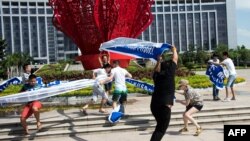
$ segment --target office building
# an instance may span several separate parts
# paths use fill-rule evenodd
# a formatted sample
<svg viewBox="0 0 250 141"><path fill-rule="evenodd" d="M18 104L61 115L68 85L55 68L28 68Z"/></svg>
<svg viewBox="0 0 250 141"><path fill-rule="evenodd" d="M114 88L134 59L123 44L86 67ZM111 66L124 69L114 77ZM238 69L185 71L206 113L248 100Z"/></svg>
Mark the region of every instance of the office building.
<svg viewBox="0 0 250 141"><path fill-rule="evenodd" d="M237 44L236 20L235 5L235 0L155 0L154 4L151 9L154 16L154 19L150 27L145 30L139 38L149 41L156 42L163 42L173 44L175 44L179 51L183 52L188 50L190 46L199 47L207 51L212 51L219 44L224 44L229 46L229 48L236 48ZM53 12L47 0L0 0L0 37L6 39L9 46L8 51L9 53L22 52L30 54L39 63L53 63L68 58L73 58L78 55L78 50L75 44L61 32L56 30L52 23Z"/></svg>

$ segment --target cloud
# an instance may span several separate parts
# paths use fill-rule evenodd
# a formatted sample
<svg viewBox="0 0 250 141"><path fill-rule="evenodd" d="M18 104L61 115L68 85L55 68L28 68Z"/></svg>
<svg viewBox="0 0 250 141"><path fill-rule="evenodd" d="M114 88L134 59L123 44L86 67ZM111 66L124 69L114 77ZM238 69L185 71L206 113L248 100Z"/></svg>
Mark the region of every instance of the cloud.
<svg viewBox="0 0 250 141"><path fill-rule="evenodd" d="M244 10L242 9L246 10L250 10L250 0L235 0L236 2L236 9L240 10Z"/></svg>

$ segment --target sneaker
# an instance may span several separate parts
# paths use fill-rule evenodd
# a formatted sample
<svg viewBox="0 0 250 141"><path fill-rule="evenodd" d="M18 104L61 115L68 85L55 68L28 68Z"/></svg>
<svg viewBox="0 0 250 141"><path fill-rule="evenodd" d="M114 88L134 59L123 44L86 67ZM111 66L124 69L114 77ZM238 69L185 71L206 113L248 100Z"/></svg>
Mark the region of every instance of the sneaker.
<svg viewBox="0 0 250 141"><path fill-rule="evenodd" d="M226 98L222 101L225 102L229 102L232 101L228 98Z"/></svg>
<svg viewBox="0 0 250 141"><path fill-rule="evenodd" d="M182 133L183 132L188 132L188 131L187 127L185 127L181 129L178 131Z"/></svg>
<svg viewBox="0 0 250 141"><path fill-rule="evenodd" d="M200 126L200 128L197 128L196 133L195 132L194 136L199 136L199 135L202 131L203 130Z"/></svg>

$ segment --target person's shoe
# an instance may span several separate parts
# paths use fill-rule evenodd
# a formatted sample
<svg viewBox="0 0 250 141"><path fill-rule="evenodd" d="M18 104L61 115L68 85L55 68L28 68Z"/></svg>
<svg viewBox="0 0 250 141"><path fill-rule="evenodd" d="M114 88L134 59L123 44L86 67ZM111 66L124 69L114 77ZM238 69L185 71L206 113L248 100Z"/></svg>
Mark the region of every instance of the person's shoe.
<svg viewBox="0 0 250 141"><path fill-rule="evenodd" d="M108 111L104 109L100 109L99 112L105 114L109 113L108 112Z"/></svg>
<svg viewBox="0 0 250 141"><path fill-rule="evenodd" d="M179 130L180 133L184 132L188 132L188 131L187 127L185 127Z"/></svg>
<svg viewBox="0 0 250 141"><path fill-rule="evenodd" d="M226 98L222 101L225 102L229 102L232 101L228 98Z"/></svg>
<svg viewBox="0 0 250 141"><path fill-rule="evenodd" d="M107 100L106 105L108 106L112 106L112 101L111 100Z"/></svg>
<svg viewBox="0 0 250 141"><path fill-rule="evenodd" d="M220 99L221 98L217 97L216 96L215 101L219 101Z"/></svg>
<svg viewBox="0 0 250 141"><path fill-rule="evenodd" d="M88 114L86 110L87 109L81 109L80 111L82 112L83 116L87 116Z"/></svg>
<svg viewBox="0 0 250 141"><path fill-rule="evenodd" d="M199 135L202 131L203 130L200 126L200 128L197 128L196 133L195 132L194 136L199 136Z"/></svg>
<svg viewBox="0 0 250 141"><path fill-rule="evenodd" d="M232 97L231 100L236 100L235 97Z"/></svg>

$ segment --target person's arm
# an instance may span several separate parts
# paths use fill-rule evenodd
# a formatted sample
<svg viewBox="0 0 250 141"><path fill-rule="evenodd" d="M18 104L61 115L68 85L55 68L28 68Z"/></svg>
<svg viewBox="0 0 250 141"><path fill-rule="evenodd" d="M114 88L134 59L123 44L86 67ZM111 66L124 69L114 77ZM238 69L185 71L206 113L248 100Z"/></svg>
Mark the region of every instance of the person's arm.
<svg viewBox="0 0 250 141"><path fill-rule="evenodd" d="M224 62L224 61L220 63L212 61L209 61L209 63L219 66L218 65L226 66Z"/></svg>
<svg viewBox="0 0 250 141"><path fill-rule="evenodd" d="M186 99L185 106L188 106L190 103L190 99Z"/></svg>
<svg viewBox="0 0 250 141"><path fill-rule="evenodd" d="M103 80L101 80L100 79L99 84L102 85L113 80L114 76L112 72L110 75L110 76Z"/></svg>
<svg viewBox="0 0 250 141"><path fill-rule="evenodd" d="M92 79L95 79L96 77L96 72L94 70L92 74Z"/></svg>
<svg viewBox="0 0 250 141"><path fill-rule="evenodd" d="M160 54L157 59L157 63L154 69L155 72L160 72L161 68L162 56Z"/></svg>
<svg viewBox="0 0 250 141"><path fill-rule="evenodd" d="M103 66L102 57L101 59L101 55L100 53L98 59L101 66Z"/></svg>
<svg viewBox="0 0 250 141"><path fill-rule="evenodd" d="M126 77L132 78L132 74L131 74L128 72L127 71Z"/></svg>
<svg viewBox="0 0 250 141"><path fill-rule="evenodd" d="M108 52L107 56L107 60L110 65L110 53Z"/></svg>
<svg viewBox="0 0 250 141"><path fill-rule="evenodd" d="M173 45L171 49L173 53L172 61L176 63L177 65L178 59L178 55L176 49L177 48Z"/></svg>

